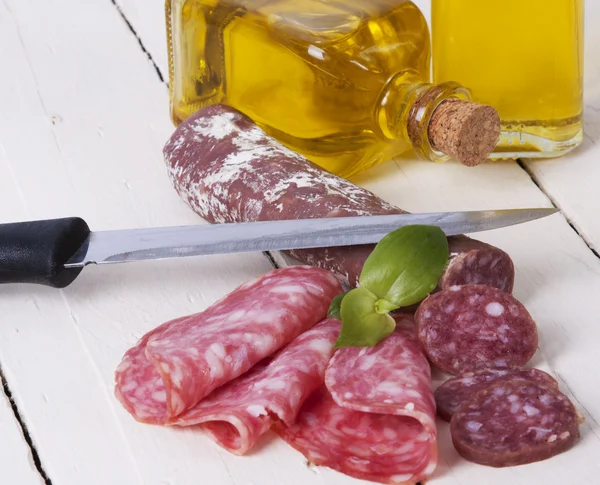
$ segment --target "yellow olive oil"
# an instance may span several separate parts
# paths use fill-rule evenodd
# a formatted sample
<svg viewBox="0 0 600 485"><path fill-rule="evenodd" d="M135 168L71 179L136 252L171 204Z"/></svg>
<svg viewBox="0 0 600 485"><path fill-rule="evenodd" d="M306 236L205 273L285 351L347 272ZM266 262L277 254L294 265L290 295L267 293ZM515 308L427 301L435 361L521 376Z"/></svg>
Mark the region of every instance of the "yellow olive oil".
<svg viewBox="0 0 600 485"><path fill-rule="evenodd" d="M492 158L541 158L558 156L571 150L581 143L583 134L583 0L432 0L433 64L435 82L454 81L469 87L474 101L491 105L498 110L502 123L502 136Z"/></svg>
<svg viewBox="0 0 600 485"><path fill-rule="evenodd" d="M413 88L430 80L430 39L427 24L419 9L408 0L167 0L167 23L169 32L171 109L174 123L179 123L200 108L215 103L223 103L233 106L249 116L271 135L330 171L347 176L410 149L412 145L406 134L405 122Z"/></svg>

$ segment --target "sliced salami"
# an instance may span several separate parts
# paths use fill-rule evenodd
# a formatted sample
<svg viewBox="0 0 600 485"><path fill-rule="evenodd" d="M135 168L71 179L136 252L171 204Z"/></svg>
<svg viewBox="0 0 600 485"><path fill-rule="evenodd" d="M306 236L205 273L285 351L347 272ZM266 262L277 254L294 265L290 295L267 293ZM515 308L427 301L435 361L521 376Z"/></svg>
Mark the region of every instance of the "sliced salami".
<svg viewBox="0 0 600 485"><path fill-rule="evenodd" d="M346 348L337 350L326 371L326 387L304 407L295 424L281 431L283 438L300 451L312 462L333 468L354 477L387 483L413 483L426 478L436 469L437 459L435 405L431 384L430 366L418 345L414 323L411 317L397 316L397 330L373 348Z"/></svg>
<svg viewBox="0 0 600 485"><path fill-rule="evenodd" d="M396 331L374 347L350 347L337 350L326 371L325 383L335 402L341 406L364 412L410 416L418 420L431 435L432 443L436 438L435 415L435 403L431 385L431 371L430 366L417 341L415 326L411 316L395 316L397 323Z"/></svg>
<svg viewBox="0 0 600 485"><path fill-rule="evenodd" d="M337 405L324 385L306 401L293 425L288 427L282 426L277 429L278 434L293 447L303 454L310 463L329 467L350 476L365 480L388 484L411 484L432 474L436 465L436 447L432 445L429 434L418 420L404 416L360 412Z"/></svg>
<svg viewBox="0 0 600 485"><path fill-rule="evenodd" d="M178 417L172 424L180 426L202 425L207 432L222 446L231 452L240 455L246 454L254 445L262 434L270 429L275 420L279 420L288 425L292 425L302 405L309 395L323 384L326 367L333 352L333 345L339 334L340 322L334 319L327 319L299 336L267 363L253 367L250 371L227 384L217 389L195 406Z"/></svg>
<svg viewBox="0 0 600 485"><path fill-rule="evenodd" d="M345 179L333 175L286 148L268 136L247 117L232 108L221 105L213 105L200 110L180 124L164 148L164 154L172 184L183 199L205 220L215 223L395 214L404 212ZM440 281L441 289L450 285L475 283L496 286L506 291L512 291L514 278L514 265L506 253L497 248L463 236L449 238L451 261ZM350 284L355 286L365 261L375 246L373 245L313 249L292 251L291 256L306 264L317 266L333 271L346 278Z"/></svg>
<svg viewBox="0 0 600 485"><path fill-rule="evenodd" d="M415 315L420 341L430 361L443 370L455 374L475 370L484 367L513 367L525 365L535 353L538 343L538 335L535 323L523 305L511 295L498 289L483 285L456 286L432 295L422 302Z"/></svg>
<svg viewBox="0 0 600 485"><path fill-rule="evenodd" d="M134 416L137 421L155 424L164 422L166 397L165 384L153 365L148 360L145 353L146 345L150 338L166 330L169 326L188 319L188 315L163 324L145 335L132 347L125 354L115 373L115 395L127 411Z"/></svg>
<svg viewBox="0 0 600 485"><path fill-rule="evenodd" d="M499 381L526 380L530 380L554 390L558 390L558 384L556 380L545 372L537 369L511 369L507 368L487 369L485 368L474 372L466 372L448 380L436 389L435 394L435 399L437 407L437 412L440 417L446 421L450 421L452 416L460 406L468 401L479 392Z"/></svg>
<svg viewBox="0 0 600 485"><path fill-rule="evenodd" d="M577 411L567 397L558 391L532 381L517 380L511 381L502 380L481 391L456 411L451 420L451 429L452 441L459 454L469 461L493 467L503 467L519 465L544 460L565 451L573 446L579 436L579 427Z"/></svg>
<svg viewBox="0 0 600 485"><path fill-rule="evenodd" d="M139 421L153 423L167 423L195 405L215 389L243 374L262 359L269 356L323 319L326 315L330 302L341 290L341 285L331 273L317 268L296 266L272 271L241 286L203 312L174 320L165 324L143 337L134 348L126 353L116 372L116 395L126 409Z"/></svg>

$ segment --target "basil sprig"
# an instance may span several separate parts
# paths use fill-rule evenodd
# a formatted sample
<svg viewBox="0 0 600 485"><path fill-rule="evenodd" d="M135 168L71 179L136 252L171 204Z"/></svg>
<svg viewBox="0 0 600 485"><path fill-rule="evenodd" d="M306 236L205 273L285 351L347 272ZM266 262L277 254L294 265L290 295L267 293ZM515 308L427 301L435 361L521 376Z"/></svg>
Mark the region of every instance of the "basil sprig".
<svg viewBox="0 0 600 485"><path fill-rule="evenodd" d="M359 287L336 297L331 304L329 316L342 319L342 329L334 347L339 348L353 346L373 346L394 331L395 321L388 313L399 308L411 305L422 300L435 288L448 260L449 253L446 235L440 228L432 226L413 225L403 227L385 236L377 245L366 261L359 278Z"/></svg>

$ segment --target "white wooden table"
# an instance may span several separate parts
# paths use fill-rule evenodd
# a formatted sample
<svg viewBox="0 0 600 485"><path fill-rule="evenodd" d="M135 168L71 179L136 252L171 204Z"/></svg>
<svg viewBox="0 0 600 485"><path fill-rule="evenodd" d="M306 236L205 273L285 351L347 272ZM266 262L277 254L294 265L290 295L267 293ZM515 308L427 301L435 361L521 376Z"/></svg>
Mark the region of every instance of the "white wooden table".
<svg viewBox="0 0 600 485"><path fill-rule="evenodd" d="M30 285L6 285L0 288L0 363L4 393L0 392L0 484L109 485L155 484L160 485L347 485L359 482L326 469L308 468L301 456L276 438L254 455L238 459L223 451L198 431L155 427L136 423L113 398L113 372L123 353L146 331L169 318L199 311L246 280L273 267L262 253L87 269L71 287L62 291ZM76 215L84 217L95 230L196 223L200 221L169 186L160 150L173 129L168 116L167 68L162 0L0 0L0 218L2 222ZM551 161L486 164L476 169L416 161L409 157L383 165L355 180L391 202L411 211L461 210L557 205L564 213L538 222L482 234L481 238L510 252L517 267L515 295L527 305L539 325L542 340L534 364L551 371L585 416L581 441L569 452L544 463L497 470L466 463L452 450L446 425L440 424L441 463L432 484L600 484L600 221L600 21L600 3L596 0L587 0L585 140L581 148L566 157ZM428 12L427 0L417 2Z"/></svg>

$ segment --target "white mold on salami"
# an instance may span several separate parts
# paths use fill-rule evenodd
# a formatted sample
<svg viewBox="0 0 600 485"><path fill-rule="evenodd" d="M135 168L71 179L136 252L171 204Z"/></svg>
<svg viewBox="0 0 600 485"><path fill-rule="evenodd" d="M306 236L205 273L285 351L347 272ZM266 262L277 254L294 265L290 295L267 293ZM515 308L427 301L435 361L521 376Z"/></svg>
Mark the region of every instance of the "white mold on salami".
<svg viewBox="0 0 600 485"><path fill-rule="evenodd" d="M268 136L248 118L234 109L221 105L213 105L202 109L180 124L163 150L169 175L180 196L200 215L211 223L242 222L328 217L395 214L404 212L349 181L332 175ZM449 238L450 251L453 256L440 281L440 288L471 283L490 284L511 292L514 278L513 264L507 254L496 248L463 236ZM291 251L290 255L301 262L333 271L347 280L350 285L356 285L363 265L374 245L349 247L327 248Z"/></svg>
<svg viewBox="0 0 600 485"><path fill-rule="evenodd" d="M485 367L508 367L525 365L535 353L538 343L538 335L535 323L525 308L513 296L498 289L482 285L464 285L434 294L421 303L415 315L421 344L431 362L443 370L455 374Z"/></svg>

